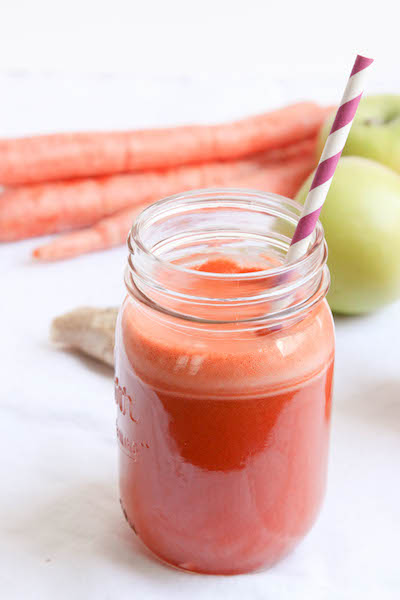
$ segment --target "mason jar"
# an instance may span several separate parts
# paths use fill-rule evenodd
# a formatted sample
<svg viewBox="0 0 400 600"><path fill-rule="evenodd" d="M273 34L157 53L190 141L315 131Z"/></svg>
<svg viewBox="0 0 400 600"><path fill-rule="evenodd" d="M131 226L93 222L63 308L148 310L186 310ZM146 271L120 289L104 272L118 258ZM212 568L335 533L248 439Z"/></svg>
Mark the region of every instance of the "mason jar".
<svg viewBox="0 0 400 600"><path fill-rule="evenodd" d="M115 358L115 386L120 464L120 496L125 518L144 544L160 559L178 568L204 573L231 574L247 572L272 565L291 550L305 535L317 516L325 490L334 356L334 329L331 313L325 298L330 280L326 264L327 250L322 227L318 222L307 254L290 265L283 262L302 208L296 202L273 194L233 189L192 191L156 202L139 215L128 238L129 256L125 276L127 292L117 323Z"/></svg>

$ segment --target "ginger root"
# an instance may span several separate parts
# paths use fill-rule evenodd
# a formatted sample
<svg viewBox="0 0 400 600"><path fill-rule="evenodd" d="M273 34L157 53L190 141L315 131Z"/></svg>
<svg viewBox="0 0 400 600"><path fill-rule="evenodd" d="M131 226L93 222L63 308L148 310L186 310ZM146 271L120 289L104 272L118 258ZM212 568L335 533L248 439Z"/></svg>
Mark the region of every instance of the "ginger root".
<svg viewBox="0 0 400 600"><path fill-rule="evenodd" d="M81 307L55 318L52 322L50 333L51 340L56 344L65 347L75 349L108 365L114 366L114 341L116 321L119 309L115 307L107 308Z"/></svg>

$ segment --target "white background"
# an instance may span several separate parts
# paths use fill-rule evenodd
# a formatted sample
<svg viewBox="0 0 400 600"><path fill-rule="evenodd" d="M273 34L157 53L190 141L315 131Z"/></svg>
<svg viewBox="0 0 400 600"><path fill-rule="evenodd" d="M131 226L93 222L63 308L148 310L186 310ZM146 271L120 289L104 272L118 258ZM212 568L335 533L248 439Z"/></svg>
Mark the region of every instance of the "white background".
<svg viewBox="0 0 400 600"><path fill-rule="evenodd" d="M396 64L398 53L398 3L387 0L372 5L360 0L339 0L330 3L306 0L302 2L261 0L141 0L72 0L68 1L40 0L1 0L0 68L10 69L69 70L108 72L176 73L245 72L251 73L273 69L285 76L299 70L313 69L317 66L342 71L343 65L349 63L355 51L370 53L383 65Z"/></svg>
<svg viewBox="0 0 400 600"><path fill-rule="evenodd" d="M398 550L400 501L399 465L400 435L399 303L365 318L337 319L337 361L329 483L325 505L316 526L292 556L267 573L229 578L196 576L167 569L143 552L123 520L118 503L112 372L87 359L57 351L47 342L50 318L77 305L118 305L123 295L122 274L126 253L124 248L51 265L32 264L30 254L36 240L0 246L1 375L0 462L0 590L5 599L184 599L285 599L398 598L400 583ZM133 2L66 2L2 0L0 7L0 136L77 129L114 128L223 120L255 112L303 98L335 103L339 98L356 51L364 51L377 59L368 84L370 91L400 92L397 58L398 8L386 1L370 8L364 3L275 3L265 1Z"/></svg>

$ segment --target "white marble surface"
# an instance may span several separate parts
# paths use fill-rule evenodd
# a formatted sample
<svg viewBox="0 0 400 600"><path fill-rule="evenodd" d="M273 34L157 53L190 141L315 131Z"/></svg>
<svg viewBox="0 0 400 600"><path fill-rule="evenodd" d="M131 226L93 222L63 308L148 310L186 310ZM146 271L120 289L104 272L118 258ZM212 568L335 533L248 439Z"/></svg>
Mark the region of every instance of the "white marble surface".
<svg viewBox="0 0 400 600"><path fill-rule="evenodd" d="M0 592L3 599L144 599L290 599L398 599L400 584L399 538L400 534L400 388L399 347L400 303L365 318L337 319L337 363L328 494L320 518L311 533L290 557L268 572L236 577L208 577L181 573L157 563L142 550L123 519L118 502L114 404L111 372L88 359L53 349L47 340L50 318L79 304L115 305L123 298L122 274L126 253L124 248L54 265L33 264L29 257L35 241L0 246L1 372L0 466L1 478L0 511ZM229 118L311 95L323 101L335 101L342 88L341 78L325 73L306 81L299 75L275 79L266 74L210 77L77 77L19 74L0 75L0 135L80 128L107 128ZM398 81L388 86L386 77L377 69L370 89L399 91Z"/></svg>

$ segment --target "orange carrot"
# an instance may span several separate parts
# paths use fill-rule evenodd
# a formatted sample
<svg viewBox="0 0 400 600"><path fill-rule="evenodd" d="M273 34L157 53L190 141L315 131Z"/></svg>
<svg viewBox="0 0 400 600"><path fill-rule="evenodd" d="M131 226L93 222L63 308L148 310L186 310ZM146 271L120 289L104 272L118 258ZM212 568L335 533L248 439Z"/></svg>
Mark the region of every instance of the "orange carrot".
<svg viewBox="0 0 400 600"><path fill-rule="evenodd" d="M291 161L288 169L285 164L277 166L276 170L270 173L265 171L255 172L244 178L239 181L238 185L242 187L247 185L253 188L274 193L293 199L303 183L313 170L315 166L315 158L305 157Z"/></svg>
<svg viewBox="0 0 400 600"><path fill-rule="evenodd" d="M311 102L303 102L267 113L224 124L183 126L172 128L117 132L66 133L0 140L0 182L7 185L15 185L80 177L99 176L150 169L169 168L180 165L221 160L232 160L255 153L286 146L316 134L326 115L326 109Z"/></svg>
<svg viewBox="0 0 400 600"><path fill-rule="evenodd" d="M103 219L94 226L70 233L60 235L50 242L40 247L36 248L33 252L33 257L42 261L55 261L75 257L87 253L93 252L110 248L124 244L127 238L129 230L138 213L148 205L140 206L127 209L109 217Z"/></svg>
<svg viewBox="0 0 400 600"><path fill-rule="evenodd" d="M0 241L10 241L68 230L94 224L102 218L134 205L152 201L184 190L213 186L233 180L260 169L295 156L310 156L314 153L316 142L314 138L296 144L285 149L279 149L256 155L240 161L209 163L201 165L177 167L168 171L118 175L102 178L39 184L8 189L0 197Z"/></svg>
<svg viewBox="0 0 400 600"><path fill-rule="evenodd" d="M101 220L94 226L83 230L59 236L49 243L35 249L32 256L43 261L51 261L74 257L86 253L105 249L125 243L130 228L140 209L146 205L138 207L133 207ZM234 181L221 182L221 185L225 185L265 190L275 193L293 195L315 166L314 157L308 156L303 158L295 158L285 163L280 162L261 171L250 173Z"/></svg>

